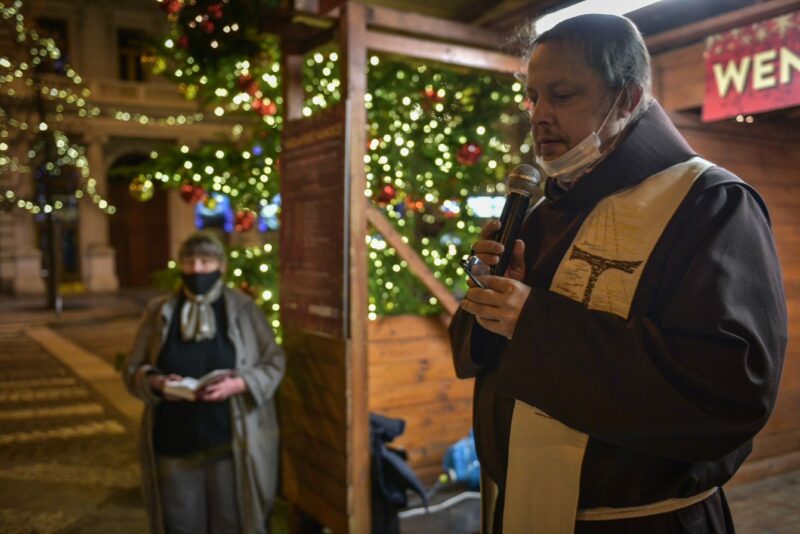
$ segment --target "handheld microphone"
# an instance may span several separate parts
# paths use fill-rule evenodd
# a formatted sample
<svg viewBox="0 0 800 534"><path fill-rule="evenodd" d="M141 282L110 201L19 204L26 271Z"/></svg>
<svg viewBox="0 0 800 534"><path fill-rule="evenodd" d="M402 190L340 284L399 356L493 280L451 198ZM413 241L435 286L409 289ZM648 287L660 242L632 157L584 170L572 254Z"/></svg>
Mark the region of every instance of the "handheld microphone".
<svg viewBox="0 0 800 534"><path fill-rule="evenodd" d="M537 199L542 195L539 186L541 178L539 173L532 165L522 164L515 168L509 173L508 194L500 219L501 227L493 239L504 245L504 250L500 257L499 263L490 269L493 275L504 276L511 259L515 242L518 236L532 197Z"/></svg>

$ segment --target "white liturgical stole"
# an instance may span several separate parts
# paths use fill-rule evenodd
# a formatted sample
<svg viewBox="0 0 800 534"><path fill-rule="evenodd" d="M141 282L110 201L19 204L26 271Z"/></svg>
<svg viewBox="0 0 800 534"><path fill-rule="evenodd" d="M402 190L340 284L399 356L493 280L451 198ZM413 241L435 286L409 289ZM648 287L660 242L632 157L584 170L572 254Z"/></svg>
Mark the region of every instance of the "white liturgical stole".
<svg viewBox="0 0 800 534"><path fill-rule="evenodd" d="M640 183L608 197L599 202L584 222L562 260L551 283L550 290L582 303L589 309L609 312L627 319L645 265L668 223L698 177L712 165L698 156L649 177ZM516 400L511 425L503 526L506 534L561 534L573 532L576 519L595 520L642 516L680 508L689 504L687 499L672 499L668 502L628 509L578 510L579 485L583 458L589 436L570 428L536 408Z"/></svg>

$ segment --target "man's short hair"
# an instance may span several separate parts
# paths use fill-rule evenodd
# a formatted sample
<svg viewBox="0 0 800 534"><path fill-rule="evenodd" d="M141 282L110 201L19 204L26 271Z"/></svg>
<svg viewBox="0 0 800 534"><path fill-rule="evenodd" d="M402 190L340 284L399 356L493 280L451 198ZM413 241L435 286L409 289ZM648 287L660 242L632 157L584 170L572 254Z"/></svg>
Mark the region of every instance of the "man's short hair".
<svg viewBox="0 0 800 534"><path fill-rule="evenodd" d="M641 89L642 97L638 106L634 113L634 118L644 112L652 100L650 56L641 34L631 20L622 16L599 14L587 14L574 17L563 21L535 38L530 45L528 58L538 44L549 42L561 44L582 54L588 66L599 74L610 94L635 86Z"/></svg>
<svg viewBox="0 0 800 534"><path fill-rule="evenodd" d="M192 256L212 257L223 263L226 261L226 254L225 247L221 241L214 233L207 231L199 231L189 236L181 245L178 254L179 261L187 257Z"/></svg>

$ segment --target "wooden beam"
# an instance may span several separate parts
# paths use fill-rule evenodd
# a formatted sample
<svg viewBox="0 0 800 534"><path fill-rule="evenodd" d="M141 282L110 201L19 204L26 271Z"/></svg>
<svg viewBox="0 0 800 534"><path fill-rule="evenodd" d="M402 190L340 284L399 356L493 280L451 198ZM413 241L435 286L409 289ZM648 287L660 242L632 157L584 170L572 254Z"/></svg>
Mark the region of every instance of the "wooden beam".
<svg viewBox="0 0 800 534"><path fill-rule="evenodd" d="M365 6L348 1L343 7L340 28L343 60L342 73L346 103L346 188L348 212L347 257L349 272L348 307L348 324L346 362L348 433L348 481L348 531L352 534L371 532L371 494L368 401L368 360L367 345L368 289L367 251L365 240L367 223L363 192L366 188L366 174L364 164L366 149L366 118L365 96L367 88L367 24Z"/></svg>
<svg viewBox="0 0 800 534"><path fill-rule="evenodd" d="M693 23L646 38L645 42L651 54L684 45L701 40L708 36L791 12L800 8L800 0L771 0Z"/></svg>
<svg viewBox="0 0 800 534"><path fill-rule="evenodd" d="M504 42L505 37L493 31L471 25L388 8L376 6L367 6L367 19L369 28L376 28L387 29L431 38L437 40L467 43L492 49L496 49Z"/></svg>
<svg viewBox="0 0 800 534"><path fill-rule="evenodd" d="M470 21L471 24L498 29L512 29L517 27L525 21L530 21L547 13L554 10L558 4L563 4L565 0L541 0L531 1L509 0L504 0L497 3L496 7L487 11Z"/></svg>
<svg viewBox="0 0 800 534"><path fill-rule="evenodd" d="M367 31L367 48L372 51L394 54L483 70L510 73L518 72L522 69L523 61L521 57L495 52L488 51L480 48L444 43L437 43L419 38Z"/></svg>
<svg viewBox="0 0 800 534"><path fill-rule="evenodd" d="M288 37L283 37L282 49L286 53L304 55L333 41L336 39L336 32L338 28L335 26L327 29L322 29L310 37L301 39Z"/></svg>
<svg viewBox="0 0 800 534"><path fill-rule="evenodd" d="M422 259L413 248L403 241L402 236L382 213L371 205L367 205L367 218L370 224L381 233L389 244L396 249L399 256L407 262L411 272L419 278L428 289L439 301L449 314L453 315L459 307L459 303L448 289L436 278Z"/></svg>

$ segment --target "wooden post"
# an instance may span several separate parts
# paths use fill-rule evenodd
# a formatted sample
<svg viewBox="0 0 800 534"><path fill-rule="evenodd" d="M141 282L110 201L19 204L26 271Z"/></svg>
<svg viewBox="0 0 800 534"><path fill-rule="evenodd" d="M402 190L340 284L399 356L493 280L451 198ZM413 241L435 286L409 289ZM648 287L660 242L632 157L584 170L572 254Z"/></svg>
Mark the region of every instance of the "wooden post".
<svg viewBox="0 0 800 534"><path fill-rule="evenodd" d="M365 105L367 56L366 41L367 30L366 9L360 4L349 2L344 7L340 30L343 57L342 70L346 103L346 145L349 151L346 173L346 187L349 210L349 282L348 339L346 357L348 403L347 407L348 425L348 482L349 532L354 534L371 532L369 425L368 410L367 309L368 293L366 235L367 223L364 193L366 186L364 159L366 152L366 110Z"/></svg>
<svg viewBox="0 0 800 534"><path fill-rule="evenodd" d="M284 120L302 119L302 112L304 97L304 91L302 83L302 74L303 56L294 54L283 54L282 59L283 93L284 105Z"/></svg>

